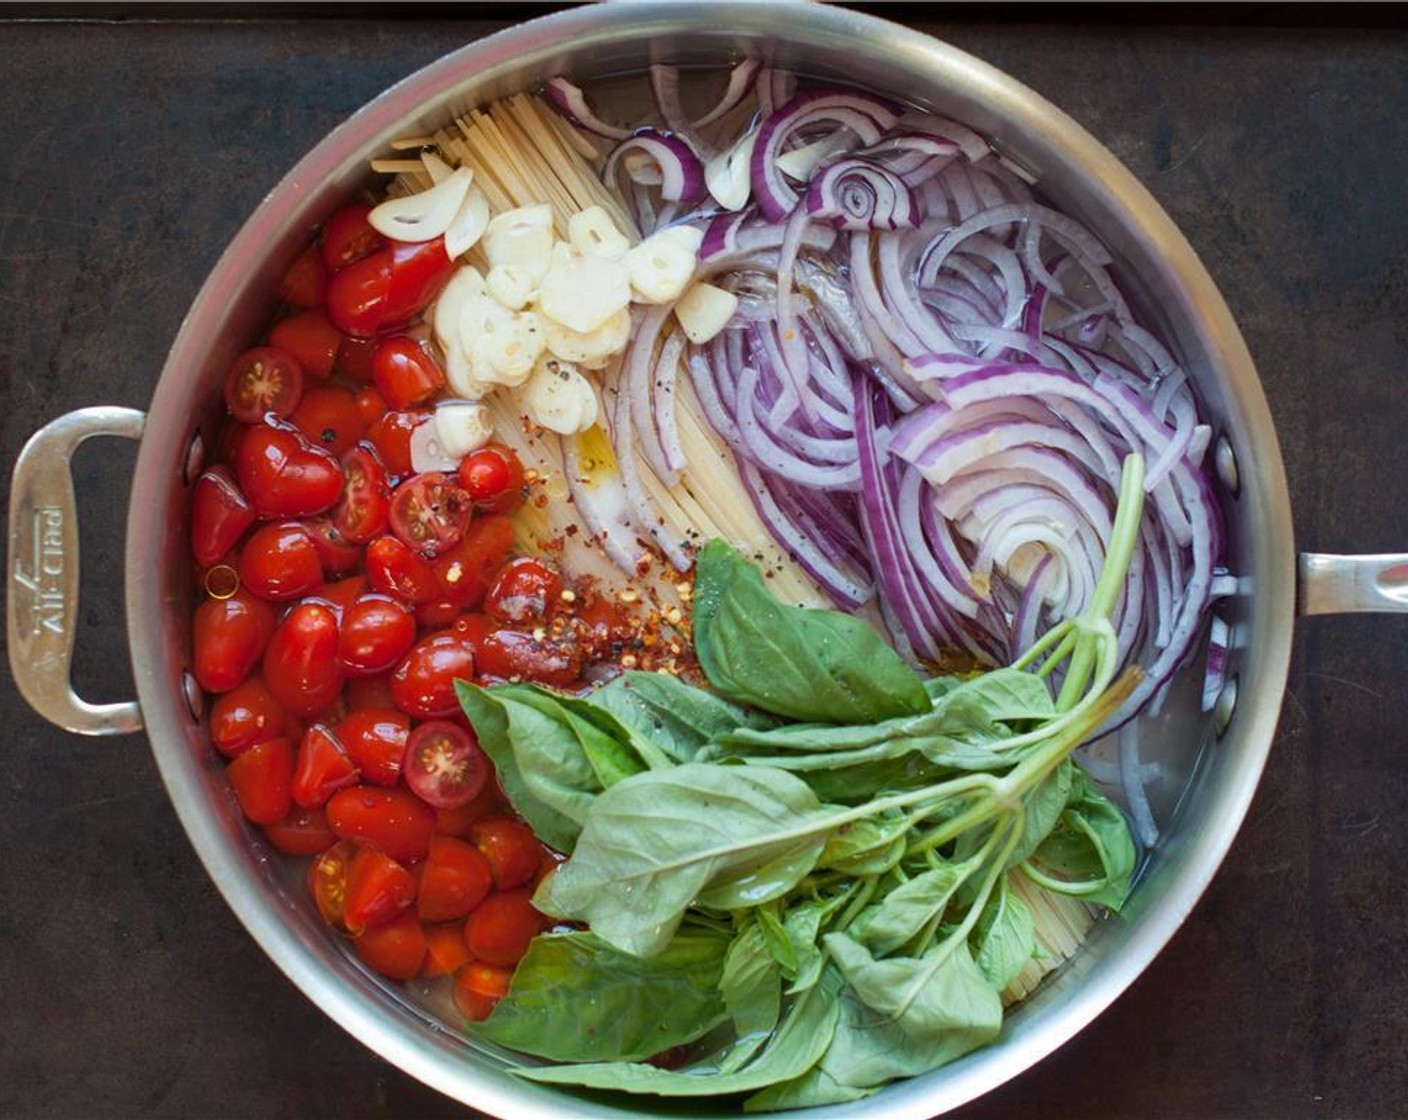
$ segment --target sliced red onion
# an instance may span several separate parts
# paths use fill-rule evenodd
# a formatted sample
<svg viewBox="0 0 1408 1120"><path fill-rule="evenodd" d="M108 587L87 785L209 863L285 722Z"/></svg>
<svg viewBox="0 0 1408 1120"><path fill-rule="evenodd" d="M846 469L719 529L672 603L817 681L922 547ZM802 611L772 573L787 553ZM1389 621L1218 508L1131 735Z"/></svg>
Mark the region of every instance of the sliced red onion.
<svg viewBox="0 0 1408 1120"><path fill-rule="evenodd" d="M584 91L563 77L556 77L546 82L545 91L550 102L571 123L593 134L610 140L619 141L627 139L632 135L632 130L609 125L597 117L587 102Z"/></svg>
<svg viewBox="0 0 1408 1120"><path fill-rule="evenodd" d="M1205 712L1212 710L1226 682L1230 639L1230 626L1223 620L1215 615L1210 620L1209 637L1207 649L1205 673L1201 697L1201 710Z"/></svg>
<svg viewBox="0 0 1408 1120"><path fill-rule="evenodd" d="M762 63L758 59L749 58L743 60L731 70L726 90L720 99L709 112L692 122L695 129L702 129L714 123L726 115L742 102L743 98L752 90L762 68Z"/></svg>
<svg viewBox="0 0 1408 1120"><path fill-rule="evenodd" d="M842 230L873 229L890 231L915 227L919 220L919 210L911 190L897 174L864 159L853 158L835 161L811 179L805 199L805 209L812 218L826 220Z"/></svg>
<svg viewBox="0 0 1408 1120"><path fill-rule="evenodd" d="M636 182L654 186L652 181L639 179L640 170L632 171L628 163L632 157L642 156L648 166L658 171L661 199L690 207L707 195L703 166L695 152L684 139L649 129L642 129L621 142L609 155L602 172L602 180L609 185L617 181L618 170L625 164L628 176Z"/></svg>

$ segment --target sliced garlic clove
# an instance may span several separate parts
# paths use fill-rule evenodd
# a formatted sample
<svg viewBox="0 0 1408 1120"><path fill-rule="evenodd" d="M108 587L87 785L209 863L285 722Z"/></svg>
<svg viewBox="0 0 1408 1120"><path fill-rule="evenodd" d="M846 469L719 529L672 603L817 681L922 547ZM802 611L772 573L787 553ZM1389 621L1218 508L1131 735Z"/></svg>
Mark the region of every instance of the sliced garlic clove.
<svg viewBox="0 0 1408 1120"><path fill-rule="evenodd" d="M679 224L659 230L651 236L662 243L666 243L678 246L697 256L702 244L704 233L703 228L687 224Z"/></svg>
<svg viewBox="0 0 1408 1120"><path fill-rule="evenodd" d="M412 469L417 473L432 471L448 471L456 469L461 457L449 453L441 437L434 417L429 417L412 429L409 441L409 446Z"/></svg>
<svg viewBox="0 0 1408 1120"><path fill-rule="evenodd" d="M460 322L465 300L485 295L485 280L478 270L470 266L464 266L455 271L437 299L431 314L432 329L436 338L447 352L459 346Z"/></svg>
<svg viewBox="0 0 1408 1120"><path fill-rule="evenodd" d="M629 308L623 308L592 332L576 332L549 318L542 319L546 349L558 359L591 367L604 364L607 359L623 350L629 340L632 322Z"/></svg>
<svg viewBox="0 0 1408 1120"><path fill-rule="evenodd" d="M512 310L520 310L537 296L539 277L530 276L514 265L506 264L491 268L485 280L488 293L497 301Z"/></svg>
<svg viewBox="0 0 1408 1120"><path fill-rule="evenodd" d="M586 253L567 243L560 242L553 246L551 264L540 284L538 302L542 314L573 331L587 333L595 330L629 304L631 297L631 279L624 262L629 254L619 262Z"/></svg>
<svg viewBox="0 0 1408 1120"><path fill-rule="evenodd" d="M545 347L545 334L541 319L535 312L525 311L486 323L486 329L475 338L470 348L470 365L476 379L513 387L522 384L532 372Z"/></svg>
<svg viewBox="0 0 1408 1120"><path fill-rule="evenodd" d="M373 208L367 217L370 225L386 237L405 242L422 242L431 240L445 233L464 201L472 181L472 171L460 167L441 183L416 194L388 200Z"/></svg>
<svg viewBox="0 0 1408 1120"><path fill-rule="evenodd" d="M843 150L854 138L848 129L841 128L820 140L780 153L775 162L776 168L791 179L801 182L809 180L816 169L833 155Z"/></svg>
<svg viewBox="0 0 1408 1120"><path fill-rule="evenodd" d="M590 429L597 421L600 409L596 393L589 381L572 364L545 356L536 365L531 376L518 391L518 402L532 421L542 427L564 435L570 435Z"/></svg>
<svg viewBox="0 0 1408 1120"><path fill-rule="evenodd" d="M444 234L446 253L453 261L474 247L481 239L490 221L490 208L487 196L478 186L471 185L459 209Z"/></svg>
<svg viewBox="0 0 1408 1120"><path fill-rule="evenodd" d="M697 245L693 250L687 246L687 239L666 230L652 235L627 253L622 262L628 271L631 288L640 300L650 303L667 303L679 297L692 279L697 263Z"/></svg>
<svg viewBox="0 0 1408 1120"><path fill-rule="evenodd" d="M489 221L482 240L484 250L491 268L506 266L515 269L535 287L550 266L554 240L552 209L547 203L508 210Z"/></svg>
<svg viewBox="0 0 1408 1120"><path fill-rule="evenodd" d="M736 311L739 301L735 294L710 284L700 282L691 286L674 306L674 314L685 334L692 343L700 344L709 341L724 329Z"/></svg>
<svg viewBox="0 0 1408 1120"><path fill-rule="evenodd" d="M721 206L731 211L737 211L746 206L751 196L751 157L759 130L755 128L746 134L734 145L711 160L705 167L705 181L711 195Z"/></svg>
<svg viewBox="0 0 1408 1120"><path fill-rule="evenodd" d="M420 157L423 166L430 177L433 185L437 185L450 177L454 169L434 152L424 151Z"/></svg>
<svg viewBox="0 0 1408 1120"><path fill-rule="evenodd" d="M476 376L470 356L462 344L446 350L445 374L450 388L459 396L471 401L478 401L494 389L495 385Z"/></svg>
<svg viewBox="0 0 1408 1120"><path fill-rule="evenodd" d="M444 453L458 460L489 442L493 434L493 422L488 408L480 403L449 401L437 406L434 416L434 422L440 446Z"/></svg>
<svg viewBox="0 0 1408 1120"><path fill-rule="evenodd" d="M568 222L569 243L586 253L614 260L624 256L631 246L630 241L616 226L607 211L599 205L594 205L572 215Z"/></svg>

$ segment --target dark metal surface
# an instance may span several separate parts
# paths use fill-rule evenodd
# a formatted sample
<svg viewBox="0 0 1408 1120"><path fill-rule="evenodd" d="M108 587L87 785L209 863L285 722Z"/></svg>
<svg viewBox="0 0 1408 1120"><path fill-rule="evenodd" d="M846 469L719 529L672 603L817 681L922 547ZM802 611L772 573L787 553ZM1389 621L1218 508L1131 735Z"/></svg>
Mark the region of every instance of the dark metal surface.
<svg viewBox="0 0 1408 1120"><path fill-rule="evenodd" d="M1377 552L1408 549L1408 458L1401 433L1408 412L1408 35L1392 27L1290 29L976 22L968 10L960 22L925 27L1023 79L1085 124L1143 179L1188 235L1222 288L1258 361L1281 432L1301 548ZM267 188L324 133L381 88L496 22L317 18L254 22L0 23L0 138L0 426L5 474L30 431L67 409L97 402L144 406L184 310L216 256ZM1401 733L1408 724L1408 622L1357 616L1303 621L1276 748L1250 819L1219 877L1180 935L1133 989L1070 1046L960 1116L1309 1118L1401 1116L1408 1061L1399 1030L1407 1000L1408 776ZM302 999L228 913L183 837L140 736L89 742L55 731L29 712L6 678L0 827L0 1116L463 1116L465 1112L374 1057ZM118 566L131 448L105 441L77 459L86 574L77 683L91 700L129 696Z"/></svg>

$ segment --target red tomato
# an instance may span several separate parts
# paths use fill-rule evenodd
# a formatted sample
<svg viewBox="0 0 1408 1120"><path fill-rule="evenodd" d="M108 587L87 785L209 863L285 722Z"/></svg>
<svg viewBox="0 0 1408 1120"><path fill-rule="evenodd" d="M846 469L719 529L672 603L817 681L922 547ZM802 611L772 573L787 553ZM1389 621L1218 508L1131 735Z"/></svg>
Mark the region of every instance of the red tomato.
<svg viewBox="0 0 1408 1120"><path fill-rule="evenodd" d="M356 392L355 400L359 413L368 429L374 423L380 419L387 410L386 402L374 386L365 385Z"/></svg>
<svg viewBox="0 0 1408 1120"><path fill-rule="evenodd" d="M380 249L385 243L384 237L369 224L368 217L371 207L358 203L349 203L334 213L324 225L321 242L322 261L328 271L334 273Z"/></svg>
<svg viewBox="0 0 1408 1120"><path fill-rule="evenodd" d="M255 519L254 509L239 489L227 468L216 466L202 473L193 487L192 500L191 540L193 553L198 564L206 568L220 561L236 544Z"/></svg>
<svg viewBox="0 0 1408 1120"><path fill-rule="evenodd" d="M430 841L429 852L424 865L417 902L418 914L423 921L448 921L465 916L486 898L493 886L489 862L477 848L460 840L445 836L436 836Z"/></svg>
<svg viewBox="0 0 1408 1120"><path fill-rule="evenodd" d="M327 575L336 576L353 571L362 562L363 554L359 545L346 539L329 516L321 516L306 519L303 524L316 549L320 564Z"/></svg>
<svg viewBox="0 0 1408 1120"><path fill-rule="evenodd" d="M614 648L636 636L636 629L629 616L618 603L606 595L592 594L585 603L579 603L576 612L576 617L579 624L578 634L596 651L603 657L610 656Z"/></svg>
<svg viewBox="0 0 1408 1120"><path fill-rule="evenodd" d="M354 952L372 970L388 978L401 981L413 979L419 972L426 953L426 939L420 923L412 912L406 912L389 922L366 930L352 941Z"/></svg>
<svg viewBox="0 0 1408 1120"><path fill-rule="evenodd" d="M342 617L338 651L339 658L345 671L352 675L373 675L393 668L414 643L416 634L415 619L409 610L395 599L381 594L370 594L361 597L347 607Z"/></svg>
<svg viewBox="0 0 1408 1120"><path fill-rule="evenodd" d="M286 272L279 285L278 294L283 301L298 307L313 307L322 303L325 295L328 277L326 268L316 245L311 245L303 251Z"/></svg>
<svg viewBox="0 0 1408 1120"><path fill-rule="evenodd" d="M297 407L303 392L303 373L295 357L284 350L273 346L263 346L244 352L231 363L224 386L224 398L229 411L237 420L252 424L260 422L269 412L285 418Z"/></svg>
<svg viewBox="0 0 1408 1120"><path fill-rule="evenodd" d="M439 596L439 587L433 570L428 562L415 554L408 546L395 537L383 536L372 541L366 549L366 569L369 586L374 590L412 604L429 601Z"/></svg>
<svg viewBox="0 0 1408 1120"><path fill-rule="evenodd" d="M542 929L542 916L532 907L529 892L523 888L493 893L470 914L466 922L464 937L469 952L475 959L492 965L509 966L516 964L526 952L533 938Z"/></svg>
<svg viewBox="0 0 1408 1120"><path fill-rule="evenodd" d="M448 721L432 720L417 726L408 739L402 770L407 784L417 795L437 809L453 808L473 801L483 790L493 772L492 764L472 732Z"/></svg>
<svg viewBox="0 0 1408 1120"><path fill-rule="evenodd" d="M321 807L336 790L355 784L359 776L359 771L333 732L325 724L315 723L306 730L300 742L291 787L292 800L302 808Z"/></svg>
<svg viewBox="0 0 1408 1120"><path fill-rule="evenodd" d="M275 626L275 614L267 603L242 590L225 600L209 599L196 608L193 622L194 674L198 683L208 692L224 693L233 689L243 681L263 653Z"/></svg>
<svg viewBox="0 0 1408 1120"><path fill-rule="evenodd" d="M384 924L409 908L415 899L417 889L415 879L407 869L371 845L363 845L353 858L347 874L343 917L346 930L355 935L368 928Z"/></svg>
<svg viewBox="0 0 1408 1120"><path fill-rule="evenodd" d="M229 763L226 769L227 777L245 816L254 823L268 825L284 820L292 805L290 790L294 765L292 748L288 739L282 737L265 741L249 748Z"/></svg>
<svg viewBox="0 0 1408 1120"><path fill-rule="evenodd" d="M341 456L354 446L364 433L365 427L352 392L343 386L329 385L311 389L304 394L302 402L290 417L291 422L299 428L311 443L324 449L334 456Z"/></svg>
<svg viewBox="0 0 1408 1120"><path fill-rule="evenodd" d="M453 684L456 679L472 680L474 670L474 655L468 645L450 632L430 635L413 647L393 673L391 680L392 691L397 707L411 715L426 719L448 716L460 711Z"/></svg>
<svg viewBox="0 0 1408 1120"><path fill-rule="evenodd" d="M342 333L355 338L368 339L375 337L383 327L390 283L390 254L383 250L354 262L332 276L327 292L326 305L329 318Z"/></svg>
<svg viewBox="0 0 1408 1120"><path fill-rule="evenodd" d="M248 677L241 683L215 700L210 710L210 729L212 741L219 752L232 759L257 743L286 734L287 718L275 699L258 677Z"/></svg>
<svg viewBox="0 0 1408 1120"><path fill-rule="evenodd" d="M276 849L290 856L305 857L317 855L325 851L337 841L327 824L325 814L321 808L309 809L294 807L282 821L264 826L265 835Z"/></svg>
<svg viewBox="0 0 1408 1120"><path fill-rule="evenodd" d="M412 472L410 444L411 435L416 427L430 418L430 413L422 411L389 411L369 425L365 435L373 444L382 462L389 473L396 476L405 476Z"/></svg>
<svg viewBox="0 0 1408 1120"><path fill-rule="evenodd" d="M521 886L534 878L543 860L545 849L523 820L507 815L485 816L470 826L469 839L485 856L491 868L495 887L501 891Z"/></svg>
<svg viewBox="0 0 1408 1120"><path fill-rule="evenodd" d="M427 944L426 956L422 966L421 977L431 977L453 974L470 961L469 954L463 940L462 923L455 922L448 924L422 924Z"/></svg>
<svg viewBox="0 0 1408 1120"><path fill-rule="evenodd" d="M426 857L435 826L435 811L409 791L397 788L387 789L358 786L334 792L326 807L328 822L334 833L344 839L360 839L370 841L398 862L409 863Z"/></svg>
<svg viewBox="0 0 1408 1120"><path fill-rule="evenodd" d="M471 827L475 822L489 815L502 814L508 810L507 803L497 783L490 781L475 799L453 808L437 810L437 833L463 838L469 837Z"/></svg>
<svg viewBox="0 0 1408 1120"><path fill-rule="evenodd" d="M285 426L259 425L246 430L240 441L236 461L236 474L240 487L261 518L295 518L317 514L331 507L342 493L343 477L338 461L327 452L310 444L297 429Z"/></svg>
<svg viewBox="0 0 1408 1120"><path fill-rule="evenodd" d="M391 529L396 536L421 556L432 559L451 548L461 540L469 524L472 509L468 493L458 486L453 475L440 472L425 472L405 481L393 493L389 512Z"/></svg>
<svg viewBox="0 0 1408 1120"><path fill-rule="evenodd" d="M328 315L343 333L357 338L367 338L403 326L414 318L430 304L448 279L455 265L446 255L442 237L422 243L388 242L385 247L343 269L332 277L327 294Z"/></svg>
<svg viewBox="0 0 1408 1120"><path fill-rule="evenodd" d="M339 620L343 618L348 607L366 592L366 580L364 576L356 575L323 585L313 597L331 604L339 614Z"/></svg>
<svg viewBox="0 0 1408 1120"><path fill-rule="evenodd" d="M332 368L353 384L371 388L366 383L372 379L372 355L376 348L376 338L353 338L348 335L343 335L341 344L337 349L337 362ZM362 411L368 425L386 410L387 406L383 405L369 416Z"/></svg>
<svg viewBox="0 0 1408 1120"><path fill-rule="evenodd" d="M500 444L490 443L466 455L458 468L459 484L471 494L476 511L488 513L509 513L522 506L526 498L525 471L522 462L514 451Z"/></svg>
<svg viewBox="0 0 1408 1120"><path fill-rule="evenodd" d="M388 525L390 489L384 470L373 452L364 445L352 448L343 454L341 462L345 483L342 495L332 514L333 522L345 538L356 543L365 543L384 531Z"/></svg>
<svg viewBox="0 0 1408 1120"><path fill-rule="evenodd" d="M457 1008L468 1020L478 1022L488 1018L497 1002L508 994L514 970L471 960L456 973L452 997Z"/></svg>
<svg viewBox="0 0 1408 1120"><path fill-rule="evenodd" d="M472 520L461 541L435 558L433 568L445 599L464 610L477 608L483 601L494 573L501 567L513 547L514 533L512 524L505 516L490 514Z"/></svg>
<svg viewBox="0 0 1408 1120"><path fill-rule="evenodd" d="M318 550L308 531L298 522L268 523L253 533L241 552L239 569L242 582L253 593L270 601L282 601L298 597L322 584L323 572Z"/></svg>
<svg viewBox="0 0 1408 1120"><path fill-rule="evenodd" d="M394 710L394 702L390 685L390 672L370 677L350 677L345 684L344 701L349 712L363 711L371 709Z"/></svg>
<svg viewBox="0 0 1408 1120"><path fill-rule="evenodd" d="M487 636L496 629L496 623L485 614L472 612L461 615L452 625L450 630L477 651Z"/></svg>
<svg viewBox="0 0 1408 1120"><path fill-rule="evenodd" d="M342 672L337 659L338 623L331 607L313 602L304 602L292 609L270 638L264 659L264 678L270 690L285 710L299 716L308 717L324 711L337 697L342 686Z"/></svg>
<svg viewBox="0 0 1408 1120"><path fill-rule="evenodd" d="M292 315L276 323L269 335L269 345L282 349L296 359L305 376L316 381L325 381L332 373L342 337L320 308L313 308Z"/></svg>
<svg viewBox="0 0 1408 1120"><path fill-rule="evenodd" d="M373 382L383 398L391 408L402 409L428 400L446 386L445 373L423 345L408 336L397 336L381 340L372 354L371 373Z"/></svg>
<svg viewBox="0 0 1408 1120"><path fill-rule="evenodd" d="M390 707L352 710L337 723L336 736L367 782L382 786L395 786L401 774L411 722L404 714Z"/></svg>
<svg viewBox="0 0 1408 1120"><path fill-rule="evenodd" d="M327 924L346 933L345 916L347 878L354 858L364 845L356 839L343 839L326 849L309 869L309 889L321 916Z"/></svg>
<svg viewBox="0 0 1408 1120"><path fill-rule="evenodd" d="M504 623L521 625L540 623L558 609L563 585L560 575L538 560L522 556L504 565L490 587L485 603L485 611Z"/></svg>
<svg viewBox="0 0 1408 1120"><path fill-rule="evenodd" d="M459 616L461 609L460 605L450 598L440 597L421 604L417 604L415 612L416 621L423 630L428 631L442 630L450 626Z"/></svg>
<svg viewBox="0 0 1408 1120"><path fill-rule="evenodd" d="M501 628L489 634L474 647L476 663L481 678L505 681L531 681L553 687L564 688L576 683L581 671L581 652L573 643L562 641L538 640L532 633Z"/></svg>

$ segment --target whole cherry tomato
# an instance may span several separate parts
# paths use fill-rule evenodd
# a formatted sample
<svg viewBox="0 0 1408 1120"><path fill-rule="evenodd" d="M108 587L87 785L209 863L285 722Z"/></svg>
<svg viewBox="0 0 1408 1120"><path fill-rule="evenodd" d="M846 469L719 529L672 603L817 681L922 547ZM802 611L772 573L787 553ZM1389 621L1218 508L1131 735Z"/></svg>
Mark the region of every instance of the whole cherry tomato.
<svg viewBox="0 0 1408 1120"><path fill-rule="evenodd" d="M362 846L353 858L347 874L345 903L343 917L346 930L355 935L369 928L385 924L409 908L415 899L417 891L416 880L408 870L372 845Z"/></svg>
<svg viewBox="0 0 1408 1120"><path fill-rule="evenodd" d="M321 257L328 272L334 273L380 249L385 243L384 237L369 224L368 216L372 207L359 203L349 203L334 213L325 224L321 240Z"/></svg>
<svg viewBox="0 0 1408 1120"><path fill-rule="evenodd" d="M327 825L325 814L321 808L306 809L295 806L283 820L263 827L265 835L276 849L291 856L304 857L317 855L325 851L338 840Z"/></svg>
<svg viewBox="0 0 1408 1120"><path fill-rule="evenodd" d="M445 836L435 836L430 841L429 850L423 869L417 901L417 911L423 921L437 922L454 920L465 916L486 898L493 886L489 862L477 848L460 840Z"/></svg>
<svg viewBox="0 0 1408 1120"><path fill-rule="evenodd" d="M267 600L280 601L296 598L322 584L323 571L316 545L307 530L297 522L266 523L253 533L241 552L239 570L242 582L251 592Z"/></svg>
<svg viewBox="0 0 1408 1120"><path fill-rule="evenodd" d="M485 602L485 611L502 622L520 625L541 623L559 608L563 584L560 575L538 560L522 556L504 565L490 587Z"/></svg>
<svg viewBox="0 0 1408 1120"><path fill-rule="evenodd" d="M344 693L344 702L349 713L373 709L394 710L394 699L391 692L390 681L390 672L368 677L350 677L346 683Z"/></svg>
<svg viewBox="0 0 1408 1120"><path fill-rule="evenodd" d="M241 437L236 457L236 474L240 488L261 518L296 518L317 514L331 507L342 493L343 477L338 460L325 451L310 444L297 429L288 426L258 425L247 429Z"/></svg>
<svg viewBox="0 0 1408 1120"><path fill-rule="evenodd" d="M243 681L264 652L275 626L275 615L269 604L241 589L228 599L208 599L196 609L193 622L194 674L198 683L208 692L229 692Z"/></svg>
<svg viewBox="0 0 1408 1120"><path fill-rule="evenodd" d="M311 597L332 605L341 620L345 615L346 609L367 591L367 585L365 577L361 575L354 575L323 585Z"/></svg>
<svg viewBox="0 0 1408 1120"><path fill-rule="evenodd" d="M376 346L376 339L363 339L344 336L340 344L334 370L352 384L370 388L366 384L371 378L371 358ZM385 410L384 407L369 415L364 414L368 424Z"/></svg>
<svg viewBox="0 0 1408 1120"><path fill-rule="evenodd" d="M288 739L280 737L256 744L231 761L226 769L227 777L245 816L254 823L268 825L281 821L288 813L292 805L291 790L294 762L292 747Z"/></svg>
<svg viewBox="0 0 1408 1120"><path fill-rule="evenodd" d="M402 771L410 729L410 719L400 711L388 707L352 710L339 721L336 727L336 736L367 782L388 787L397 785Z"/></svg>
<svg viewBox="0 0 1408 1120"><path fill-rule="evenodd" d="M464 839L469 837L471 826L477 821L491 815L501 815L509 811L507 801L496 781L490 781L474 800L451 809L437 809L437 833Z"/></svg>
<svg viewBox="0 0 1408 1120"><path fill-rule="evenodd" d="M363 553L360 546L344 537L332 517L325 515L305 519L302 523L317 550L319 561L325 574L333 578L353 571L363 561Z"/></svg>
<svg viewBox="0 0 1408 1120"><path fill-rule="evenodd" d="M414 339L403 335L380 340L372 355L371 374L373 382L388 406L395 409L403 409L428 400L446 386L446 377L440 366L424 346Z"/></svg>
<svg viewBox="0 0 1408 1120"><path fill-rule="evenodd" d="M407 911L389 922L368 929L353 939L353 951L373 971L394 980L410 980L419 974L426 951L426 939L420 923L414 913Z"/></svg>
<svg viewBox="0 0 1408 1120"><path fill-rule="evenodd" d="M373 675L393 668L414 643L416 632L415 618L399 601L385 595L373 593L358 598L345 609L342 617L338 649L338 655L344 669L349 675Z"/></svg>
<svg viewBox="0 0 1408 1120"><path fill-rule="evenodd" d="M366 437L374 446L382 463L390 474L398 477L410 474L413 470L410 446L411 435L417 426L429 419L430 414L423 411L387 411L367 428Z"/></svg>
<svg viewBox="0 0 1408 1120"><path fill-rule="evenodd" d="M307 390L299 406L290 417L290 421L299 428L311 443L324 449L334 456L341 456L355 445L366 430L353 393L348 388L337 385L326 385Z"/></svg>
<svg viewBox="0 0 1408 1120"><path fill-rule="evenodd" d="M359 786L335 792L326 805L327 820L334 833L344 839L368 840L398 862L409 863L426 857L435 826L435 811L411 793L404 789Z"/></svg>
<svg viewBox="0 0 1408 1120"><path fill-rule="evenodd" d="M496 622L483 613L471 612L462 615L451 625L450 630L477 651L483 641L499 626Z"/></svg>
<svg viewBox="0 0 1408 1120"><path fill-rule="evenodd" d="M523 888L490 894L467 918L464 935L467 948L474 959L491 965L514 966L527 950L532 940L543 928L543 917L531 906L531 893Z"/></svg>
<svg viewBox="0 0 1408 1120"><path fill-rule="evenodd" d="M448 628L459 617L462 607L453 600L443 596L415 606L416 621L424 631L436 631Z"/></svg>
<svg viewBox="0 0 1408 1120"><path fill-rule="evenodd" d="M469 492L476 511L488 513L510 513L523 505L526 495L524 467L517 454L503 444L491 443L471 452L463 458L458 469L459 484Z"/></svg>
<svg viewBox="0 0 1408 1120"><path fill-rule="evenodd" d="M218 751L227 757L233 758L259 742L285 735L288 724L287 717L265 685L257 676L250 676L234 688L218 697L211 706L209 723L212 741Z"/></svg>
<svg viewBox="0 0 1408 1120"><path fill-rule="evenodd" d="M191 540L193 553L198 564L206 568L220 561L236 544L255 519L255 511L237 485L226 466L215 466L201 474L193 487L192 498Z"/></svg>
<svg viewBox="0 0 1408 1120"><path fill-rule="evenodd" d="M395 535L421 556L431 560L460 542L469 525L472 508L468 493L459 486L452 475L441 472L424 472L402 483L393 493L389 513L390 526Z"/></svg>
<svg viewBox="0 0 1408 1120"><path fill-rule="evenodd" d="M462 610L478 608L482 603L494 574L504 563L513 546L514 532L512 524L507 517L492 514L472 519L461 541L436 557L433 568L444 598Z"/></svg>
<svg viewBox="0 0 1408 1120"><path fill-rule="evenodd" d="M332 373L342 336L318 307L292 314L276 323L270 332L269 343L291 355L296 359L306 378L321 382L326 380Z"/></svg>
<svg viewBox="0 0 1408 1120"><path fill-rule="evenodd" d="M441 633L425 637L405 656L392 675L391 686L397 707L410 715L426 719L445 717L460 711L453 683L457 679L472 680L474 670L474 654L468 645L451 633Z"/></svg>
<svg viewBox="0 0 1408 1120"><path fill-rule="evenodd" d="M337 618L330 607L313 602L304 602L294 607L273 633L264 656L264 678L269 689L285 710L295 715L306 717L322 712L337 698L342 686L342 671L337 658L338 630Z"/></svg>
<svg viewBox="0 0 1408 1120"><path fill-rule="evenodd" d="M262 346L243 352L231 363L224 386L224 398L229 411L236 419L249 424L259 423L269 412L281 417L291 415L303 395L303 371L293 354L274 346Z"/></svg>
<svg viewBox="0 0 1408 1120"><path fill-rule="evenodd" d="M349 265L332 277L327 294L327 308L330 319L343 333L353 337L368 338L405 325L428 306L448 279L455 265L445 253L443 237L420 243L388 242L385 247Z"/></svg>
<svg viewBox="0 0 1408 1120"><path fill-rule="evenodd" d="M359 776L359 771L334 733L325 724L315 723L308 727L299 743L291 786L292 800L302 808L321 807L336 790L355 784Z"/></svg>
<svg viewBox="0 0 1408 1120"><path fill-rule="evenodd" d="M433 570L428 562L415 554L407 545L395 537L381 536L372 541L366 548L366 569L369 586L373 589L412 604L430 601L439 595L439 586Z"/></svg>
<svg viewBox="0 0 1408 1120"><path fill-rule="evenodd" d="M581 651L573 641L540 639L532 633L510 629L499 629L485 636L475 647L476 665L481 678L505 681L531 681L554 687L565 688L574 684L580 675L582 667Z"/></svg>
<svg viewBox="0 0 1408 1120"><path fill-rule="evenodd" d="M332 514L333 522L346 539L355 543L365 543L386 529L389 518L390 488L385 471L372 450L365 446L356 446L344 453L340 461L345 481L342 495Z"/></svg>
<svg viewBox="0 0 1408 1120"><path fill-rule="evenodd" d="M513 974L513 969L471 960L460 968L455 975L453 998L456 1007L468 1021L478 1022L488 1018L498 1001L508 995Z"/></svg>
<svg viewBox="0 0 1408 1120"><path fill-rule="evenodd" d="M310 245L295 260L280 282L278 290L279 298L295 307L314 307L321 304L325 296L328 276L317 245Z"/></svg>
<svg viewBox="0 0 1408 1120"><path fill-rule="evenodd" d="M476 820L469 828L469 839L486 858L491 869L494 884L497 889L506 890L521 886L533 879L543 860L545 848L524 822L514 816L496 814Z"/></svg>

